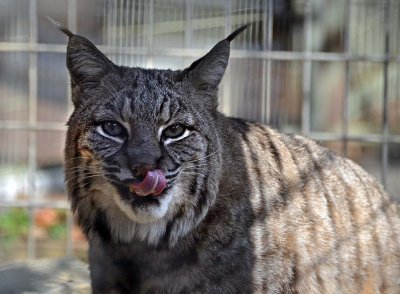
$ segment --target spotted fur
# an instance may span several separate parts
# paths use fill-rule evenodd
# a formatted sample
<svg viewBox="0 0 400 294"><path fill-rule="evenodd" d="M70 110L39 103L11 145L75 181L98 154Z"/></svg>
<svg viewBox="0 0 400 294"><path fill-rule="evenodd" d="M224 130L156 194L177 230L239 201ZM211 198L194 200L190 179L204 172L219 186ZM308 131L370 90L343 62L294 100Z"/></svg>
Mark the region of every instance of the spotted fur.
<svg viewBox="0 0 400 294"><path fill-rule="evenodd" d="M238 119L226 117L217 111L217 89L228 62L230 42L239 31L219 43L206 55L182 71L130 68L114 65L88 40L61 28L68 36L67 65L71 76L74 110L69 120L65 152L66 182L72 209L90 244L89 256L93 293L400 293L400 219L397 204L390 200L378 182L350 160L342 158L304 137L284 135L268 127ZM132 197L127 186L136 178L135 170L144 166L164 170L168 187L160 196ZM117 121L126 131L125 138L117 140L103 135L97 130L103 121ZM185 137L175 140L165 140L163 131L172 124L182 124L188 131Z"/></svg>

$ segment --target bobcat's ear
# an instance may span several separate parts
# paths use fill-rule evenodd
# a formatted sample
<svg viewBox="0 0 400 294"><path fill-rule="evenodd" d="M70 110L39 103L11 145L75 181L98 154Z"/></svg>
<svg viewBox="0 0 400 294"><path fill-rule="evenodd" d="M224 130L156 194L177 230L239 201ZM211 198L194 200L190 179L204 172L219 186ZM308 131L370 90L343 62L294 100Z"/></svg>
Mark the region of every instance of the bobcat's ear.
<svg viewBox="0 0 400 294"><path fill-rule="evenodd" d="M67 49L67 56L66 61L71 78L72 94L73 92L72 99L75 105L78 105L82 90L88 89L96 87L104 76L115 67L115 65L87 39L81 36L74 34L60 23L49 17L47 18L62 32L67 35L69 39Z"/></svg>
<svg viewBox="0 0 400 294"><path fill-rule="evenodd" d="M113 69L114 65L104 54L97 49L95 45L85 38L78 35L72 35L69 39L67 50L67 65L72 81L73 82L82 87L92 87L98 84L103 76Z"/></svg>
<svg viewBox="0 0 400 294"><path fill-rule="evenodd" d="M191 66L184 71L187 76L194 87L198 89L205 90L217 89L220 82L226 69L228 62L230 51L230 42L240 33L250 25L248 24L241 27L235 31L225 39L216 44L206 55L192 63Z"/></svg>

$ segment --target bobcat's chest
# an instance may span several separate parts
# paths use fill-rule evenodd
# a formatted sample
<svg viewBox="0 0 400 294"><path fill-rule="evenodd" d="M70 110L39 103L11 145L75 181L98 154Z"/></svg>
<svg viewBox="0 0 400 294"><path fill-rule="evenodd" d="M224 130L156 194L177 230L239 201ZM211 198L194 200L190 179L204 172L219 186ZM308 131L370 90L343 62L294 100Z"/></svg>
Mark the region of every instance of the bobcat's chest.
<svg viewBox="0 0 400 294"><path fill-rule="evenodd" d="M139 293L207 293L206 284L204 281L205 277L202 273L204 270L200 262L196 253L197 252L182 252L182 254L171 253L154 255L144 259L142 259L138 265L140 280L138 287Z"/></svg>
<svg viewBox="0 0 400 294"><path fill-rule="evenodd" d="M128 246L124 247L106 246L102 248L95 244L91 247L91 257L90 262L93 293L109 293L113 291L117 293L248 293L251 286L251 272L247 261L248 255L244 249L231 255L227 252L206 250L198 247L177 247L173 249L154 249L143 246Z"/></svg>

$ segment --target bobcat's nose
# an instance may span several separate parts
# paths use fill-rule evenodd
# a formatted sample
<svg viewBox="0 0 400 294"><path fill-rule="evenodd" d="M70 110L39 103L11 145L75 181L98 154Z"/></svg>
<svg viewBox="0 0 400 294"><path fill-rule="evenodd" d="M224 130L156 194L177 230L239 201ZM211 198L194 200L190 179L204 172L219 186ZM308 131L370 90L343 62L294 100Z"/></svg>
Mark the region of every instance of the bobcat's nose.
<svg viewBox="0 0 400 294"><path fill-rule="evenodd" d="M131 167L132 174L133 176L136 180L141 182L146 176L147 172L155 169L155 167L154 165L146 164L139 164Z"/></svg>

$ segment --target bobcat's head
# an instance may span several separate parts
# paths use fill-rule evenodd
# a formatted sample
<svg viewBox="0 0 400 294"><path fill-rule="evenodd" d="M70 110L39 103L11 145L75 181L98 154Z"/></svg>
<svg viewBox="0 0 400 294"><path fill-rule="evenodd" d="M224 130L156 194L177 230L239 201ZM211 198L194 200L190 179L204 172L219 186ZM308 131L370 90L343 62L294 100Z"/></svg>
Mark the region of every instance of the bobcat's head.
<svg viewBox="0 0 400 294"><path fill-rule="evenodd" d="M98 235L104 239L128 241L135 237L156 245L161 238L173 243L201 221L214 201L217 193L221 162L221 140L218 135L216 119L219 115L217 111L217 90L228 63L231 40L246 27L241 28L212 48L210 52L186 69L180 71L134 68L115 65L86 38L73 34L64 28L58 27L69 36L67 53L67 65L70 72L74 110L68 122L68 130L65 151L66 177L69 199L80 224L88 235Z"/></svg>

